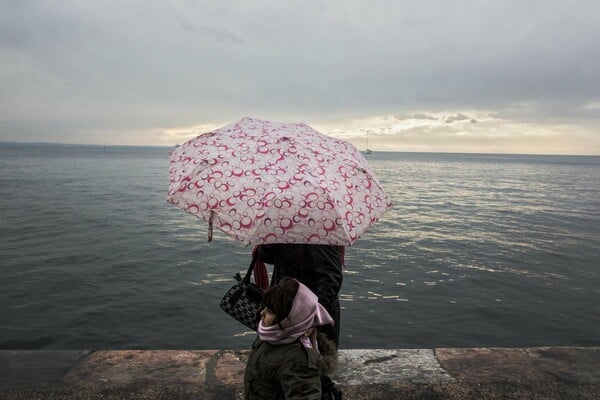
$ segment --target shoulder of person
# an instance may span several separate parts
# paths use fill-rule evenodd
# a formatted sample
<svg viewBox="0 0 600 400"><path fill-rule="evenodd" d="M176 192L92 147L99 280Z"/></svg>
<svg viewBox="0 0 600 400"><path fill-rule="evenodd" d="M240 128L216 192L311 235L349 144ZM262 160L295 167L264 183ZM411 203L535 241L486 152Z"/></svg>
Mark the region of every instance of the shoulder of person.
<svg viewBox="0 0 600 400"><path fill-rule="evenodd" d="M271 345L281 358L286 360L287 367L290 369L304 369L306 368L316 370L322 372L324 367L322 354L320 354L315 349L306 347L298 340L291 343L280 345ZM331 345L335 351L335 346L331 341ZM324 340L328 340L324 334L323 336ZM324 345L329 349L328 344Z"/></svg>

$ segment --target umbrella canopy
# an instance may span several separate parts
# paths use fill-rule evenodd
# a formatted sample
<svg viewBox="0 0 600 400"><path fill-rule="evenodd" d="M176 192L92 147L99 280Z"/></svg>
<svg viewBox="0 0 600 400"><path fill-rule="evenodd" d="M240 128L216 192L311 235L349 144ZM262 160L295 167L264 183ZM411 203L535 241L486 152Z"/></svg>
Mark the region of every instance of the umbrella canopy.
<svg viewBox="0 0 600 400"><path fill-rule="evenodd" d="M173 150L170 159L170 183L167 201L208 222L211 230L213 226L232 236L243 245L271 243L298 243L350 245L390 207L391 203L362 154L348 142L324 135L305 124L284 123L245 118L220 129L200 135Z"/></svg>

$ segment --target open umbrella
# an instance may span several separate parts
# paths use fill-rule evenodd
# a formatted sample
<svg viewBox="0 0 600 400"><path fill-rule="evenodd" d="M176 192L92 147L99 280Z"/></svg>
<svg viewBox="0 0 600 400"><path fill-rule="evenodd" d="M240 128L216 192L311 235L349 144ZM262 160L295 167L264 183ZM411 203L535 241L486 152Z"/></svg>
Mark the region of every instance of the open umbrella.
<svg viewBox="0 0 600 400"><path fill-rule="evenodd" d="M349 246L390 207L391 203L361 153L350 143L321 134L306 124L282 123L249 118L244 119L192 139L172 151L170 161L170 183L167 201L209 223L209 241L213 226L232 236L243 245L271 243L304 243Z"/></svg>

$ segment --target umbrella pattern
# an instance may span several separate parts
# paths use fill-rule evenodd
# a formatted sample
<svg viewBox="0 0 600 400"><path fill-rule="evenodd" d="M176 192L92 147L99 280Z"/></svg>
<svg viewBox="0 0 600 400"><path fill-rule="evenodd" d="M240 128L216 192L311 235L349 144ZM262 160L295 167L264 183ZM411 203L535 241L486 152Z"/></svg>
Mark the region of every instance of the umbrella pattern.
<svg viewBox="0 0 600 400"><path fill-rule="evenodd" d="M271 243L303 243L341 245L350 245L390 207L391 203L362 154L350 143L324 135L303 123L282 123L246 118L217 130L202 134L171 151L168 202L208 222L211 233L213 225L244 245Z"/></svg>

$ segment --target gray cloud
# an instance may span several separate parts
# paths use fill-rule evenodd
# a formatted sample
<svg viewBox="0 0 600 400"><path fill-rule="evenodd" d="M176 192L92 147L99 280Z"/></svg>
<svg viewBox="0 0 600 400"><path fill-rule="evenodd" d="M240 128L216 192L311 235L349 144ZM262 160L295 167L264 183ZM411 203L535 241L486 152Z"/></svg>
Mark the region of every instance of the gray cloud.
<svg viewBox="0 0 600 400"><path fill-rule="evenodd" d="M242 44L243 40L240 36L227 30L208 26L203 26L198 24L193 21L189 21L182 18L180 21L180 25L182 30L193 37L204 36L208 37L222 43L227 43Z"/></svg>
<svg viewBox="0 0 600 400"><path fill-rule="evenodd" d="M342 1L291 3L263 1L183 2L136 1L110 5L98 2L58 1L3 2L0 27L0 140L16 140L20 137L48 140L64 135L88 134L91 141L96 135L157 129L235 119L245 115L284 120L317 120L398 113L417 119L427 118L428 110L488 109L512 118L559 121L579 119L599 120L598 110L585 106L600 101L600 50L596 38L600 37L600 10L596 1L454 2L368 2Z"/></svg>
<svg viewBox="0 0 600 400"><path fill-rule="evenodd" d="M413 116L411 117L415 119L433 120L436 118L428 114L419 113L411 115Z"/></svg>
<svg viewBox="0 0 600 400"><path fill-rule="evenodd" d="M433 116L429 114L423 113L411 113L413 114L404 115L398 114L400 115L395 115L394 118L400 121L409 119L426 120L433 120L437 119Z"/></svg>
<svg viewBox="0 0 600 400"><path fill-rule="evenodd" d="M471 118L463 114L459 113L458 114L446 118L445 122L448 124L450 124L458 121L471 120Z"/></svg>

